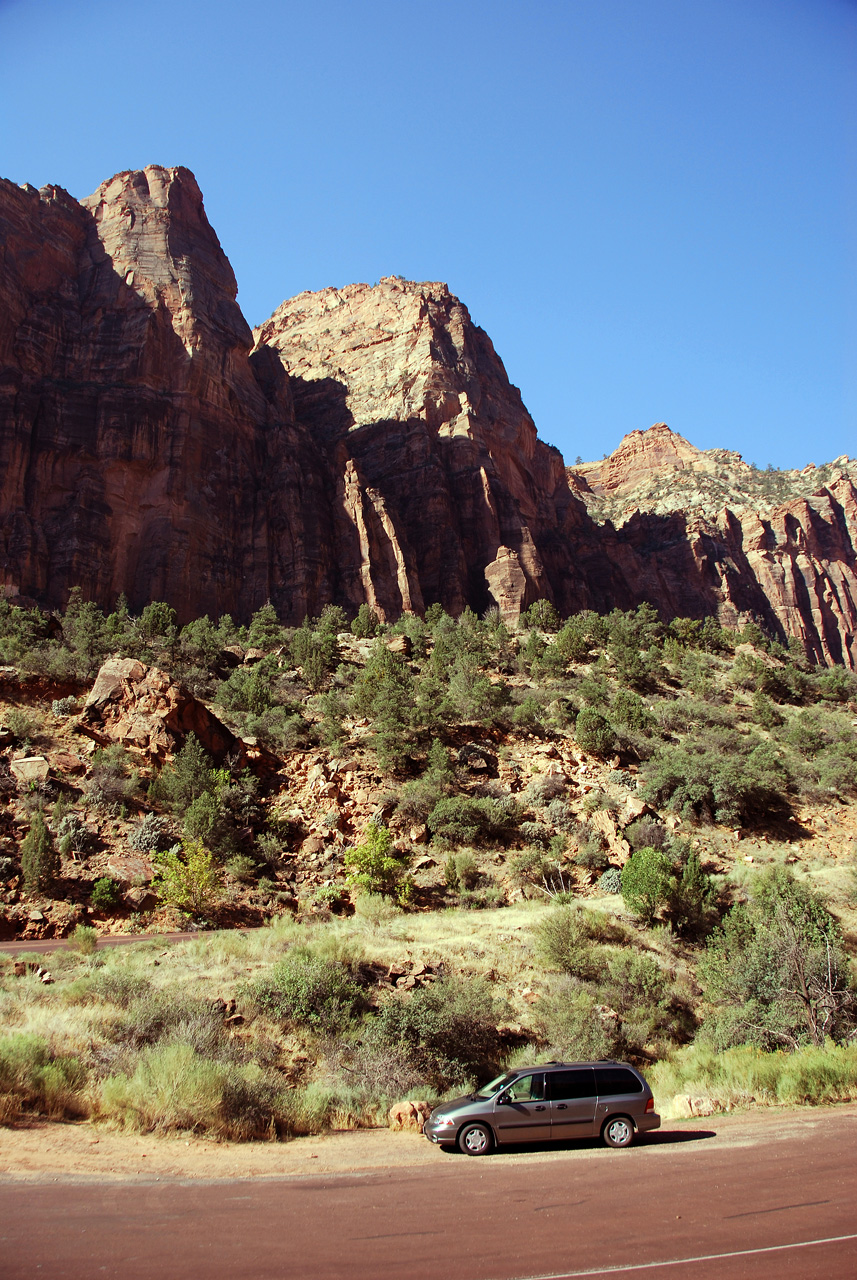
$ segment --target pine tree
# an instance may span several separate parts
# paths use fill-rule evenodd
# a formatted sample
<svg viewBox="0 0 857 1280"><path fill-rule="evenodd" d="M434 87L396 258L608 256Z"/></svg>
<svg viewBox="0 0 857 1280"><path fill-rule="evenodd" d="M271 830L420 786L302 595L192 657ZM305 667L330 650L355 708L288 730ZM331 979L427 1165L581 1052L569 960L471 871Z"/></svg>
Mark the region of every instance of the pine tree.
<svg viewBox="0 0 857 1280"><path fill-rule="evenodd" d="M21 850L21 864L25 887L28 893L47 893L53 885L60 871L60 858L41 812L37 812L34 816L29 830L22 843Z"/></svg>

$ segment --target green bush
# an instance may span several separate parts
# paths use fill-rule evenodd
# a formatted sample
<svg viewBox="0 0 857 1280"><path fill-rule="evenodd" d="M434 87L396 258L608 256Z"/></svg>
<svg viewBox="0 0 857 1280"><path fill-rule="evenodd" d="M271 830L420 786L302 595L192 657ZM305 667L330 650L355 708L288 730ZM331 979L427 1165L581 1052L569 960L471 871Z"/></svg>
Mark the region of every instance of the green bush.
<svg viewBox="0 0 857 1280"><path fill-rule="evenodd" d="M354 1022L365 1003L362 993L342 963L322 958L303 948L295 947L264 976L250 988L253 999L263 1009L290 1026L303 1027L329 1034L342 1031Z"/></svg>
<svg viewBox="0 0 857 1280"><path fill-rule="evenodd" d="M807 1043L819 1046L829 1039L838 1042L852 1037L857 1026L857 995L838 927L819 898L781 866L758 875L749 885L749 900L733 908L713 936L699 970L709 1010L705 1031L717 1046L722 1048L745 1042L765 1048L795 1048Z"/></svg>
<svg viewBox="0 0 857 1280"><path fill-rule="evenodd" d="M394 849L391 834L386 827L371 822L367 829L364 842L347 851L344 860L348 873L347 879L350 886L365 893L390 895L403 902L408 900L411 890L411 882L407 872L410 860L407 852Z"/></svg>
<svg viewBox="0 0 857 1280"><path fill-rule="evenodd" d="M646 767L645 797L659 806L668 805L690 819L715 821L730 825L753 820L755 815L784 807L789 781L786 765L774 744L741 739L736 734L712 732L691 740L661 748Z"/></svg>
<svg viewBox="0 0 857 1280"><path fill-rule="evenodd" d="M26 1033L13 1033L0 1038L0 1118L10 1118L22 1110L34 1110L53 1118L88 1114L88 1107L83 1094L86 1081L85 1069L77 1059L55 1054L46 1040L38 1035Z"/></svg>
<svg viewBox="0 0 857 1280"><path fill-rule="evenodd" d="M559 1060L572 1061L589 1061L610 1058L621 1050L618 1020L608 1018L599 1010L597 997L571 977L563 977L557 981L536 1007L535 1025L541 1039L547 1046L546 1052Z"/></svg>
<svg viewBox="0 0 857 1280"><path fill-rule="evenodd" d="M90 897L90 905L98 910L108 910L117 904L121 896L121 889L117 882L107 875L94 882Z"/></svg>
<svg viewBox="0 0 857 1280"><path fill-rule="evenodd" d="M616 736L607 718L592 707L584 707L578 712L575 723L575 738L582 749L597 756L604 757L612 754L616 747Z"/></svg>
<svg viewBox="0 0 857 1280"><path fill-rule="evenodd" d="M70 935L68 940L71 947L83 955L90 955L95 952L98 940L98 931L93 927L78 923Z"/></svg>
<svg viewBox="0 0 857 1280"><path fill-rule="evenodd" d="M221 880L212 855L199 840L186 840L180 854L177 847L155 856L158 872L153 882L153 887L164 903L197 915L203 915L212 909L222 894Z"/></svg>
<svg viewBox="0 0 857 1280"><path fill-rule="evenodd" d="M645 847L636 851L624 866L621 875L621 893L628 907L642 918L645 924L651 924L660 909L669 901L673 877L673 865L670 857L661 850Z"/></svg>
<svg viewBox="0 0 857 1280"><path fill-rule="evenodd" d="M440 800L435 806L428 818L428 827L433 837L449 845L476 844L508 835L518 826L520 819L517 807L511 798L501 800L488 797L476 798L464 796L455 796Z"/></svg>
<svg viewBox="0 0 857 1280"><path fill-rule="evenodd" d="M603 962L599 952L592 945L589 932L587 913L576 906L564 906L551 912L534 927L535 954L548 968L560 971L579 978L590 978L594 976Z"/></svg>
<svg viewBox="0 0 857 1280"><path fill-rule="evenodd" d="M407 996L392 996L384 1002L365 1034L370 1043L387 1045L399 1049L427 1083L439 1093L454 1085L462 1085L475 1077L490 1078L501 1066L502 1044L496 1025L498 1013L489 983L481 979L456 979L450 978Z"/></svg>
<svg viewBox="0 0 857 1280"><path fill-rule="evenodd" d="M60 858L41 812L37 811L33 816L29 830L21 845L21 865L25 889L30 894L50 892L60 872Z"/></svg>

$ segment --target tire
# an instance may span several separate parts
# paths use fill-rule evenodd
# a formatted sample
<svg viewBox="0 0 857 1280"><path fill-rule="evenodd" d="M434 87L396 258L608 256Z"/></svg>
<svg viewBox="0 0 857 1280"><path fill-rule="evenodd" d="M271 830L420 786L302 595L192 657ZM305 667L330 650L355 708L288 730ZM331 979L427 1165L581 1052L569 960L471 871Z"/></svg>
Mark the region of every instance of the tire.
<svg viewBox="0 0 857 1280"><path fill-rule="evenodd" d="M602 1129L602 1139L607 1146L614 1148L621 1148L630 1146L634 1139L634 1127L632 1122L627 1116L611 1116L605 1123Z"/></svg>
<svg viewBox="0 0 857 1280"><path fill-rule="evenodd" d="M479 1156L487 1154L493 1149L493 1135L487 1126L479 1124L469 1124L464 1127L458 1137L458 1147L464 1153L471 1156Z"/></svg>

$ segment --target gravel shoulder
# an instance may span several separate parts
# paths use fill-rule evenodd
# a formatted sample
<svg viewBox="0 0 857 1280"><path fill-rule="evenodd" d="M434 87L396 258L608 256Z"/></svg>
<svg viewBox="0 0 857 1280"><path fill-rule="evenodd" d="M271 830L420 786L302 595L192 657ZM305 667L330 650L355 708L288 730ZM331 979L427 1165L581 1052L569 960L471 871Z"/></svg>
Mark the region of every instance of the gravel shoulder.
<svg viewBox="0 0 857 1280"><path fill-rule="evenodd" d="M127 1134L89 1123L57 1123L34 1121L0 1129L0 1179L1 1183L108 1182L204 1182L252 1179L289 1179L334 1175L383 1173L400 1169L452 1167L467 1158L432 1147L420 1134L379 1129L333 1133L279 1142L238 1144L220 1143L190 1135ZM674 1150L677 1146L735 1147L790 1140L839 1120L857 1135L857 1104L791 1110L765 1109L688 1121L671 1121L640 1145ZM490 1157L490 1165L577 1159L616 1159L616 1154L593 1142L587 1143L513 1149Z"/></svg>

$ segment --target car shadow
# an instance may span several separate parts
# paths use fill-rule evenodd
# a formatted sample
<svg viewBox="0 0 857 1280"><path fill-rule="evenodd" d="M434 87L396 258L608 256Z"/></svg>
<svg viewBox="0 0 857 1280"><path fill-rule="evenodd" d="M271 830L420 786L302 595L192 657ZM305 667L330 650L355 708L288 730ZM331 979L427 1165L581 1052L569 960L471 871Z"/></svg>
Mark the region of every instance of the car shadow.
<svg viewBox="0 0 857 1280"><path fill-rule="evenodd" d="M495 1146L491 1154L522 1154L543 1152L584 1151L606 1149L601 1139L595 1137L585 1140L552 1141L511 1144L504 1144L499 1148ZM660 1145L673 1145L710 1139L717 1137L716 1131L709 1129L683 1129L677 1130L661 1130L637 1135L632 1146L638 1148ZM445 1145L441 1148L449 1155L464 1155L457 1146Z"/></svg>

